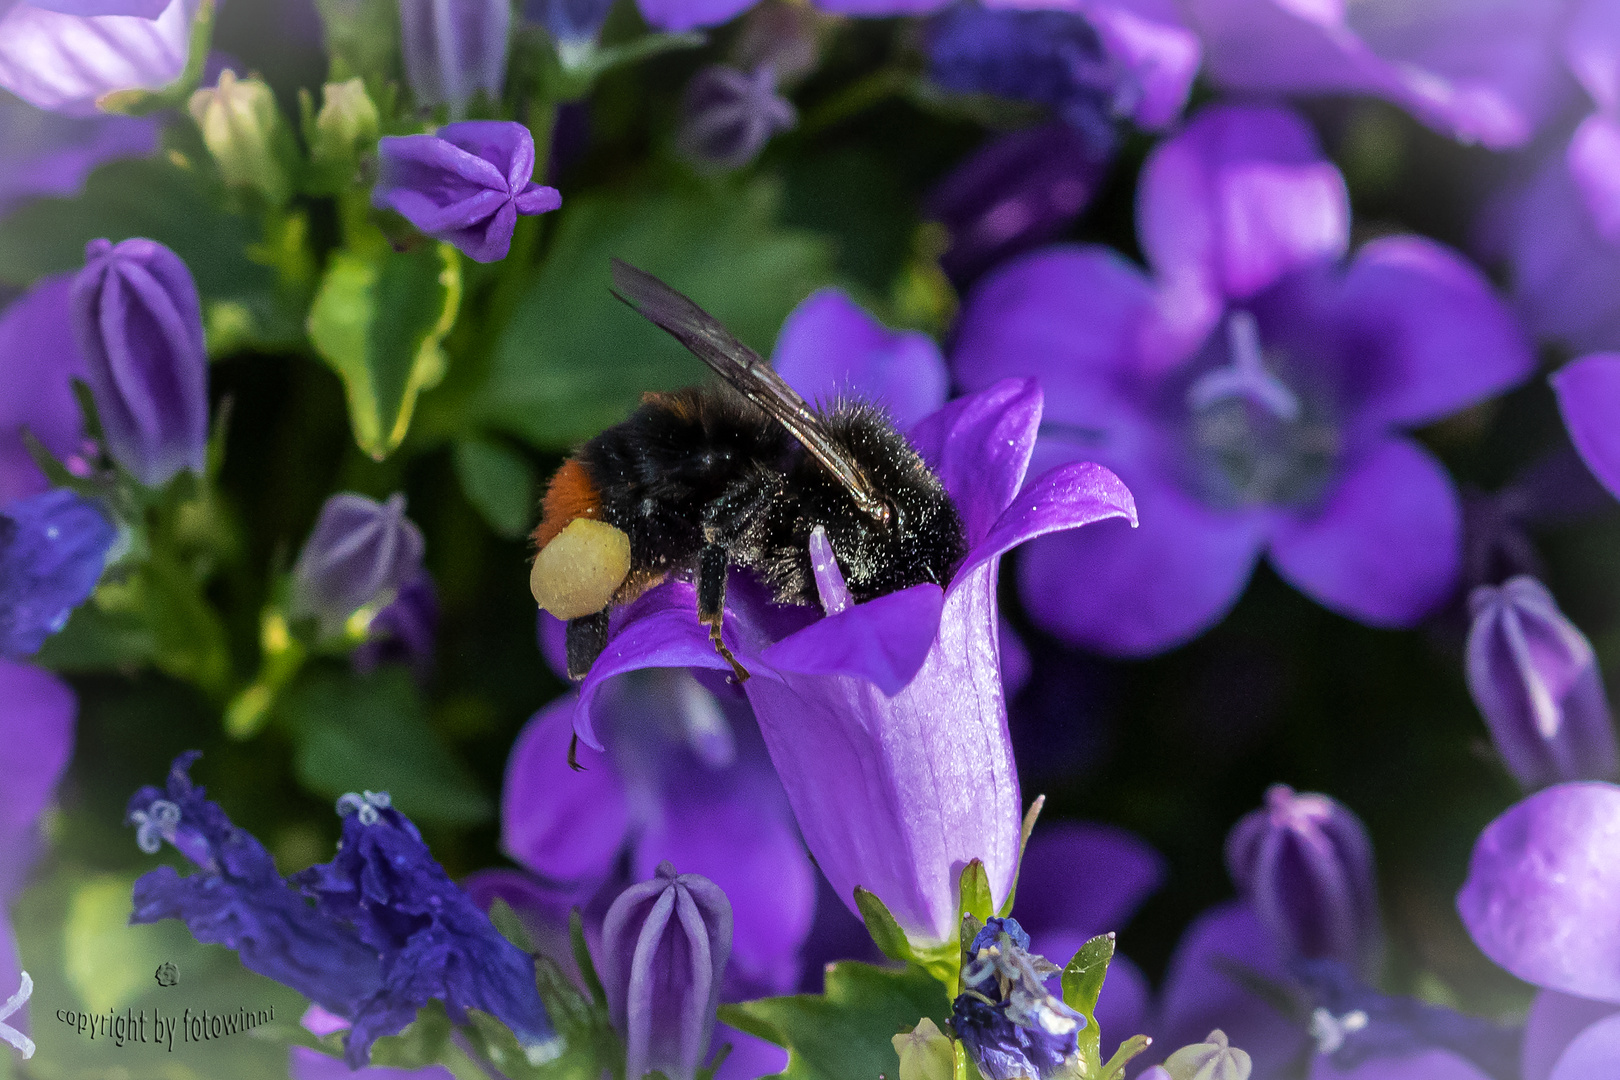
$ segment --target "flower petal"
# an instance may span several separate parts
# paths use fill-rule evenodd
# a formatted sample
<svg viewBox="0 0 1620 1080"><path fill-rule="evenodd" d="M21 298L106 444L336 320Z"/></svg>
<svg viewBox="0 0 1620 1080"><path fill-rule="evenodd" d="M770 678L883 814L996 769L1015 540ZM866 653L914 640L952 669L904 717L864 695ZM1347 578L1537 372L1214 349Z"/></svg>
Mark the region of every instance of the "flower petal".
<svg viewBox="0 0 1620 1080"><path fill-rule="evenodd" d="M886 695L891 697L910 682L924 662L937 636L945 592L930 583L924 583L859 604L820 620L764 650L763 659L777 670L805 675L845 675L871 681Z"/></svg>
<svg viewBox="0 0 1620 1080"><path fill-rule="evenodd" d="M127 16L84 17L45 10L29 3L18 3L0 16L0 87L40 108L80 115L92 115L97 98L110 92L132 88L158 89L179 78L187 59L196 0L172 0L156 19Z"/></svg>
<svg viewBox="0 0 1620 1080"><path fill-rule="evenodd" d="M1553 1071L1549 1080L1610 1080L1615 1074L1616 1066L1620 1061L1620 1015L1614 1015L1595 1023L1581 1032L1570 1044Z"/></svg>
<svg viewBox="0 0 1620 1080"><path fill-rule="evenodd" d="M756 1080L761 1077L773 1076L786 1070L789 1062L788 1051L782 1047L724 1024L717 1024L710 1045L717 1048L730 1043L732 1048L717 1074L715 1080Z"/></svg>
<svg viewBox="0 0 1620 1080"><path fill-rule="evenodd" d="M0 508L17 498L44 492L48 486L22 442L22 429L26 427L61 459L78 452L83 436L82 422L70 379L87 375L86 363L74 340L68 303L73 274L63 274L43 279L0 314Z"/></svg>
<svg viewBox="0 0 1620 1080"><path fill-rule="evenodd" d="M751 6L755 0L637 0L637 4L647 23L655 29L672 32L688 31L700 27L717 25L728 21Z"/></svg>
<svg viewBox="0 0 1620 1080"><path fill-rule="evenodd" d="M1549 1080L1558 1061L1575 1037L1585 1029L1598 1021L1616 1014L1614 1005L1548 990L1543 990L1536 997L1531 1006L1525 1025L1522 1059L1522 1080Z"/></svg>
<svg viewBox="0 0 1620 1080"><path fill-rule="evenodd" d="M1122 929L1141 902L1161 887L1167 874L1167 863L1153 848L1125 830L1106 825L1072 822L1059 822L1038 827L1025 850L1019 876L1019 891L1013 915L1031 936L1034 950L1062 965L1073 952L1044 945L1049 931L1066 930L1085 938Z"/></svg>
<svg viewBox="0 0 1620 1080"><path fill-rule="evenodd" d="M1446 1050L1431 1049L1413 1053L1374 1057L1354 1067L1341 1069L1329 1057L1319 1056L1314 1059L1309 1075L1310 1080L1492 1080L1466 1060Z"/></svg>
<svg viewBox="0 0 1620 1080"><path fill-rule="evenodd" d="M1611 492L1620 498L1620 353L1606 353L1582 357L1560 369L1551 379L1565 423L1571 438L1585 463Z"/></svg>
<svg viewBox="0 0 1620 1080"><path fill-rule="evenodd" d="M1413 625L1448 596L1456 581L1461 559L1461 515L1458 497L1448 473L1425 450L1403 437L1386 437L1362 452L1318 510L1305 516L1277 518L1271 532L1270 559L1281 576L1326 607L1370 625L1401 627Z"/></svg>
<svg viewBox="0 0 1620 1080"><path fill-rule="evenodd" d="M1569 168L1599 234L1610 243L1620 243L1620 118L1599 113L1588 118L1578 127L1566 152Z"/></svg>
<svg viewBox="0 0 1620 1080"><path fill-rule="evenodd" d="M1068 462L1050 470L1021 492L982 540L973 546L957 577L1036 537L1099 522L1111 518L1123 518L1137 525L1136 505L1130 491L1110 470L1090 462Z"/></svg>
<svg viewBox="0 0 1620 1080"><path fill-rule="evenodd" d="M1565 28L1563 46L1564 58L1570 72L1603 111L1614 112L1620 109L1620 8L1606 0L1585 0L1574 5L1574 13Z"/></svg>
<svg viewBox="0 0 1620 1080"><path fill-rule="evenodd" d="M1467 880L1456 900L1460 914L1476 944L1497 964L1522 979L1544 988L1620 1005L1620 819L1620 787L1598 781L1556 785L1520 801L1485 828L1474 847Z"/></svg>
<svg viewBox="0 0 1620 1080"><path fill-rule="evenodd" d="M369 1066L354 1071L341 1059L307 1047L295 1045L289 1048L289 1080L454 1080L453 1075L446 1067L436 1065L415 1069L380 1066Z"/></svg>
<svg viewBox="0 0 1620 1080"><path fill-rule="evenodd" d="M25 0L30 6L58 13L83 17L110 16L129 16L154 20L168 5L168 0Z"/></svg>
<svg viewBox="0 0 1620 1080"><path fill-rule="evenodd" d="M0 797L0 836L7 836L31 826L48 803L71 754L77 703L72 690L55 674L31 665L0 659L0 700L6 703L0 714L0 744L6 745L11 762Z"/></svg>
<svg viewBox="0 0 1620 1080"><path fill-rule="evenodd" d="M921 421L908 435L921 456L933 467L961 513L970 550L986 536L999 516L1010 506L1024 478L1040 422L1043 396L1040 387L1031 379L1003 379L984 390L954 400Z"/></svg>

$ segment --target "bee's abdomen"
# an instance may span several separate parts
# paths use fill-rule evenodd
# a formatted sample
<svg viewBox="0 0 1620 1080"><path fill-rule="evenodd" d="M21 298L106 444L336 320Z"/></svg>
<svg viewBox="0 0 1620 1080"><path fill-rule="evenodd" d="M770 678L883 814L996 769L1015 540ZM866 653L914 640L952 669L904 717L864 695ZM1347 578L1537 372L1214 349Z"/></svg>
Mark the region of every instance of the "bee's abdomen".
<svg viewBox="0 0 1620 1080"><path fill-rule="evenodd" d="M542 506L542 519L532 535L538 547L543 548L575 518L601 519L602 513L601 496L588 470L577 456L567 460L553 477L547 489Z"/></svg>

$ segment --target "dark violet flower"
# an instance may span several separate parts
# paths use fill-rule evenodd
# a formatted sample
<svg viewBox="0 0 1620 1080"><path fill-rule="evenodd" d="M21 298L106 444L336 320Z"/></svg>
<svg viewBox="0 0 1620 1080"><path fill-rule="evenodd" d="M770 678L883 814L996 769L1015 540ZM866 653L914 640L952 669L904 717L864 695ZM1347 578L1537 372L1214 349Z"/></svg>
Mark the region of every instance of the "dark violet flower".
<svg viewBox="0 0 1620 1080"><path fill-rule="evenodd" d="M544 26L556 41L566 45L594 41L612 6L612 0L526 0L523 9L525 17Z"/></svg>
<svg viewBox="0 0 1620 1080"><path fill-rule="evenodd" d="M374 616L369 626L367 640L354 651L350 659L357 670L368 673L381 663L400 662L408 664L419 678L425 678L432 668L440 610L436 587L427 571L420 568L400 585L394 599Z"/></svg>
<svg viewBox="0 0 1620 1080"><path fill-rule="evenodd" d="M932 191L927 200L928 216L946 225L951 243L939 262L952 281L963 286L1006 258L1053 239L1075 220L1092 199L1106 171L1108 160L1088 139L1064 122L1054 121L1037 127L994 136L950 172Z"/></svg>
<svg viewBox="0 0 1620 1080"><path fill-rule="evenodd" d="M1560 105L1564 88L1555 50L1565 5L1538 0L1402 0L1390 3L1348 3L1311 0L1188 0L1188 19L1204 39L1209 75L1224 89L1265 94L1370 94L1394 102L1430 126L1457 139L1500 149L1524 144Z"/></svg>
<svg viewBox="0 0 1620 1080"><path fill-rule="evenodd" d="M1616 497L1620 497L1620 353L1607 353L1582 357L1560 369L1551 379L1565 423L1575 447L1592 472Z"/></svg>
<svg viewBox="0 0 1620 1080"><path fill-rule="evenodd" d="M121 158L146 156L158 149L158 125L154 119L112 115L79 118L45 111L15 100L0 101L0 218L34 197L69 197L79 192L90 173L101 164Z"/></svg>
<svg viewBox="0 0 1620 1080"><path fill-rule="evenodd" d="M1383 943L1371 842L1364 826L1350 810L1326 795L1299 792L1279 783L1267 790L1265 806L1243 817L1229 834L1226 847L1227 865L1233 881L1287 956L1296 959L1334 959L1369 978L1375 973Z"/></svg>
<svg viewBox="0 0 1620 1080"><path fill-rule="evenodd" d="M511 944L433 858L412 822L391 807L386 792L343 795L337 807L344 820L341 844L333 861L301 871L294 879L326 919L353 925L359 939L379 955L384 988L347 1015L353 1025L344 1056L352 1068L365 1064L374 1039L400 1031L430 999L443 1000L453 1020L461 1023L466 1009L477 1008L497 1018L513 1032L536 1065L556 1057L561 1048L535 986L534 959Z"/></svg>
<svg viewBox="0 0 1620 1080"><path fill-rule="evenodd" d="M1467 646L1468 685L1508 769L1527 791L1564 781L1613 778L1620 763L1620 753L1597 659L1587 638L1562 614L1550 592L1534 578L1519 576L1498 587L1482 586L1474 590L1469 601L1474 619Z"/></svg>
<svg viewBox="0 0 1620 1080"><path fill-rule="evenodd" d="M69 490L60 488L14 501L0 510L0 657L16 659L37 654L47 637L62 629L74 609L88 599L100 579L108 553L117 537L117 530L97 505Z"/></svg>
<svg viewBox="0 0 1620 1080"><path fill-rule="evenodd" d="M136 238L113 244L104 239L87 245L87 264L74 279L71 296L73 332L85 360L108 455L148 488L161 486L183 469L201 474L206 462L208 430L207 360L198 291L188 267L174 252L156 241Z"/></svg>
<svg viewBox="0 0 1620 1080"><path fill-rule="evenodd" d="M37 107L77 115L94 115L97 99L111 92L132 89L158 89L178 79L186 63L198 0L19 0L0 9L0 88Z"/></svg>
<svg viewBox="0 0 1620 1080"><path fill-rule="evenodd" d="M731 948L732 908L723 890L699 874L677 874L672 863L660 863L653 879L626 888L608 911L602 930L602 978L613 1022L625 1042L627 1076L639 1077L657 1069L672 1080L692 1080L705 1058L714 1025L721 985Z"/></svg>
<svg viewBox="0 0 1620 1080"><path fill-rule="evenodd" d="M682 152L698 165L719 170L738 169L752 161L774 135L791 129L798 119L794 106L779 94L774 69L765 64L749 72L725 65L712 65L699 70L688 83L682 101L681 120L675 137Z"/></svg>
<svg viewBox="0 0 1620 1080"><path fill-rule="evenodd" d="M453 244L470 258L486 264L506 257L518 216L548 212L562 205L558 191L532 181L536 153L531 132L524 125L509 121L468 121L442 127L437 134L385 137L379 143L380 179L373 192L373 205L394 210L430 236Z"/></svg>
<svg viewBox="0 0 1620 1080"><path fill-rule="evenodd" d="M310 535L299 555L292 574L291 613L295 616L313 615L319 620L322 637L338 634L351 616L369 605L391 602L400 588L421 570L424 542L418 527L405 516L405 496L396 492L383 504L354 493L339 493L328 498Z"/></svg>
<svg viewBox="0 0 1620 1080"><path fill-rule="evenodd" d="M1218 621L1241 594L1262 552L1285 579L1330 608L1375 626L1412 626L1451 592L1462 556L1459 499L1445 469L1399 429L1429 422L1499 392L1529 375L1534 359L1523 333L1477 271L1448 249L1416 236L1385 237L1366 244L1348 266L1337 265L1348 244L1348 203L1342 179L1297 115L1271 107L1214 106L1156 149L1144 167L1137 225L1154 279L1101 247L1057 246L1019 258L983 279L967 300L952 361L958 380L971 390L1011 375L1040 376L1055 404L1042 429L1042 461L1091 456L1120 473L1144 509L1141 531L1109 526L1042 539L1020 561L1022 596L1036 621L1068 641L1114 655L1149 655L1190 639Z"/></svg>
<svg viewBox="0 0 1620 1080"><path fill-rule="evenodd" d="M71 378L87 376L85 364L74 339L69 298L73 274L64 274L42 279L0 313L0 510L14 499L46 491L49 483L28 454L22 433L26 428L60 460L69 461L84 447L84 432L80 410L71 388Z"/></svg>
<svg viewBox="0 0 1620 1080"><path fill-rule="evenodd" d="M963 992L954 1001L951 1023L985 1080L1012 1080L1053 1077L1078 1050L1078 1034L1087 1021L1047 988L1046 981L1063 969L1030 950L1030 939L1015 919L991 918L970 943L962 972Z"/></svg>
<svg viewBox="0 0 1620 1080"><path fill-rule="evenodd" d="M426 108L446 103L453 120L464 115L468 104L480 91L493 101L499 101L505 80L511 13L509 0L400 0L401 46L407 78L417 105Z"/></svg>

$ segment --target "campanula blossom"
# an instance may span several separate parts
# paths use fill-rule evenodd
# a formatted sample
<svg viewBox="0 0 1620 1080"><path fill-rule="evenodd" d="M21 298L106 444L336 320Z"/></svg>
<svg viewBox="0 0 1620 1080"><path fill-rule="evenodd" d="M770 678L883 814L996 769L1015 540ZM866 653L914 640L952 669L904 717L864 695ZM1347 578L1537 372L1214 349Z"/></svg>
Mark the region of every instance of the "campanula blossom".
<svg viewBox="0 0 1620 1080"><path fill-rule="evenodd" d="M31 199L42 197L67 197L79 193L90 173L101 164L123 158L148 156L158 148L158 125L154 119L112 115L72 117L42 110L15 100L0 101L0 218Z"/></svg>
<svg viewBox="0 0 1620 1080"><path fill-rule="evenodd" d="M774 68L764 64L748 72L728 65L711 65L698 71L688 83L682 99L682 113L676 139L683 153L696 164L718 170L738 169L752 161L775 134L792 129L797 121L796 108L779 93Z"/></svg>
<svg viewBox="0 0 1620 1080"><path fill-rule="evenodd" d="M1226 847L1227 867L1238 889L1289 957L1301 959L1335 959L1368 977L1374 975L1383 942L1371 842L1363 823L1346 807L1326 795L1297 792L1280 783L1267 789L1265 806L1244 816L1229 834Z"/></svg>
<svg viewBox="0 0 1620 1080"><path fill-rule="evenodd" d="M44 492L50 484L35 464L25 445L23 430L30 432L59 460L69 460L83 448L85 436L80 409L72 391L71 379L88 375L73 335L70 301L72 273L46 277L0 312L0 510L16 498Z"/></svg>
<svg viewBox="0 0 1620 1080"><path fill-rule="evenodd" d="M489 263L506 257L518 216L548 212L562 205L558 191L534 182L535 151L532 133L525 125L509 121L466 121L441 128L436 135L385 136L379 143L380 178L371 198L375 206L395 210L428 235L451 243L474 261Z"/></svg>
<svg viewBox="0 0 1620 1080"><path fill-rule="evenodd" d="M97 100L110 92L134 89L159 89L179 78L188 58L192 24L199 5L197 0L19 0L0 11L0 88L39 108L81 116L94 115Z"/></svg>
<svg viewBox="0 0 1620 1080"><path fill-rule="evenodd" d="M453 120L464 116L468 105L479 92L498 103L505 81L512 6L505 0L404 0L399 4L401 45L407 79L416 103L423 108L446 104Z"/></svg>
<svg viewBox="0 0 1620 1080"><path fill-rule="evenodd" d="M440 612L437 590L430 573L420 568L400 585L394 600L378 612L369 625L367 640L352 652L351 661L358 672L370 672L381 663L402 662L408 665L419 679L425 679L432 669Z"/></svg>
<svg viewBox="0 0 1620 1080"><path fill-rule="evenodd" d="M640 1076L657 1069L672 1080L692 1080L706 1056L732 939L732 907L723 890L699 874L679 874L667 860L659 865L653 879L630 886L612 903L602 928L602 977L611 1016L625 1043L627 1076Z"/></svg>
<svg viewBox="0 0 1620 1080"><path fill-rule="evenodd" d="M0 657L15 659L38 653L46 638L62 629L74 609L87 600L100 579L108 553L118 533L99 505L63 487L13 501L0 510Z"/></svg>
<svg viewBox="0 0 1620 1080"><path fill-rule="evenodd" d="M1467 685L1509 770L1527 791L1562 781L1613 778L1620 763L1620 753L1596 656L1586 636L1561 613L1551 593L1534 578L1519 576L1498 587L1480 586L1469 598L1474 621L1467 644Z"/></svg>
<svg viewBox="0 0 1620 1080"><path fill-rule="evenodd" d="M202 473L206 460L209 419L207 360L199 296L189 268L174 252L156 241L136 238L113 244L106 240L91 241L86 250L86 265L74 279L71 295L73 332L85 360L108 455L149 488L161 486L183 470Z"/></svg>
<svg viewBox="0 0 1620 1080"><path fill-rule="evenodd" d="M1523 145L1561 104L1564 89L1556 52L1564 5L1533 0L1406 0L1398 4L1321 3L1296 0L1189 0L1186 16L1205 41L1207 70L1216 84L1227 90L1272 95L1369 94L1394 102L1434 129L1458 139L1500 149Z"/></svg>
<svg viewBox="0 0 1620 1080"><path fill-rule="evenodd" d="M403 585L414 579L421 569L424 544L419 528L405 516L405 497L396 492L384 504L354 493L341 493L328 497L292 571L291 614L317 618L322 636L333 636L352 615L371 604L392 602Z"/></svg>
<svg viewBox="0 0 1620 1080"><path fill-rule="evenodd" d="M1063 969L1030 950L1030 939L1014 918L991 918L977 933L965 951L961 980L964 992L953 1003L951 1024L986 1080L1011 1080L1033 1077L1044 1079L1058 1074L1078 1051L1078 1035L1088 1021L1048 989L1046 981Z"/></svg>
<svg viewBox="0 0 1620 1080"><path fill-rule="evenodd" d="M1560 369L1551 379L1565 423L1575 447L1591 471L1610 492L1620 498L1620 426L1616 422L1620 415L1620 353L1603 353L1582 357Z"/></svg>
<svg viewBox="0 0 1620 1080"><path fill-rule="evenodd" d="M1346 266L1350 213L1343 181L1299 116L1272 106L1213 106L1150 154L1139 189L1138 232L1152 278L1103 247L1059 245L1023 256L983 279L966 301L952 363L958 380L970 390L1012 375L1040 377L1054 404L1043 424L1042 461L1091 456L1118 472L1144 507L1140 531L1109 525L1039 540L1020 563L1021 594L1035 621L1070 642L1115 655L1145 655L1185 642L1217 622L1240 596L1261 554L1295 587L1342 614L1376 626L1412 626L1451 592L1461 561L1461 516L1457 493L1443 466L1399 429L1430 422L1513 386L1534 367L1529 342L1482 275L1449 249L1416 236L1390 236L1367 243Z"/></svg>
<svg viewBox="0 0 1620 1080"><path fill-rule="evenodd" d="M555 40L561 44L568 45L591 42L596 38L612 6L611 0L527 0L522 9L526 18L545 27Z"/></svg>

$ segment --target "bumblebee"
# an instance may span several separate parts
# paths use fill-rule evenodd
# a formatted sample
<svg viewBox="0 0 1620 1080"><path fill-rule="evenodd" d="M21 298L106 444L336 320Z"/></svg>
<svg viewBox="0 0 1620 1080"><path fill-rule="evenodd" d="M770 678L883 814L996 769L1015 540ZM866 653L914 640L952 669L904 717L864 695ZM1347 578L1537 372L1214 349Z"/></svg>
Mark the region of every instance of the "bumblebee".
<svg viewBox="0 0 1620 1080"><path fill-rule="evenodd" d="M941 482L882 409L867 401L848 398L814 410L761 358L691 300L645 272L614 259L614 295L683 344L722 378L722 383L646 395L631 417L591 438L554 474L544 498L530 585L539 606L567 621L567 665L570 678L581 680L606 646L610 612L672 575L696 581L698 618L740 682L750 677L720 638L729 567L742 566L757 574L780 604L812 605L818 602L809 545L812 531L822 525L853 598L859 602L924 582L946 584L965 553L963 521Z"/></svg>

